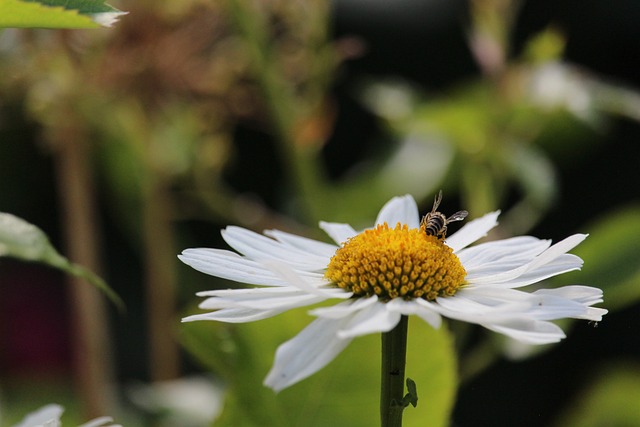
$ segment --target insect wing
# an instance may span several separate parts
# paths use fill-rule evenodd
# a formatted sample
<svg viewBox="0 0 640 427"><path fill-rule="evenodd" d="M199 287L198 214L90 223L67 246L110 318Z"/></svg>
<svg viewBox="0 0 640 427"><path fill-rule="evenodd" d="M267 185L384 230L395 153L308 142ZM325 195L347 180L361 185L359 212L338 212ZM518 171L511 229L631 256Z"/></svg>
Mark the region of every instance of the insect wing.
<svg viewBox="0 0 640 427"><path fill-rule="evenodd" d="M453 214L447 219L447 224L448 222L459 221L464 220L468 214L469 213L465 210L461 210Z"/></svg>
<svg viewBox="0 0 640 427"><path fill-rule="evenodd" d="M442 191L441 189L437 195L436 195L434 199L434 203L432 208L431 213L435 213L440 204L442 200Z"/></svg>

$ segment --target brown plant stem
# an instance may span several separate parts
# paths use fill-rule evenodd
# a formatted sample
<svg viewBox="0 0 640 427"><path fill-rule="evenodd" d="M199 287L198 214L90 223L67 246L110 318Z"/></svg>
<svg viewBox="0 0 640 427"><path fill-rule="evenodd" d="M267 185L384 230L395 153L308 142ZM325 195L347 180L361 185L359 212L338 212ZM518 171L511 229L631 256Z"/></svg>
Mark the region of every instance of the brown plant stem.
<svg viewBox="0 0 640 427"><path fill-rule="evenodd" d="M177 378L180 374L180 361L178 345L173 334L176 317L175 304L175 268L177 252L174 247L171 219L171 205L168 194L167 184L162 174L153 163L153 143L149 140L146 147L146 167L143 187L142 210L145 282L147 307L147 323L149 330L149 355L150 377L152 381L161 381Z"/></svg>
<svg viewBox="0 0 640 427"><path fill-rule="evenodd" d="M99 235L96 219L92 175L90 170L89 149L84 132L76 127L71 126L53 130L47 135L55 151L55 166L57 177L57 185L62 211L62 225L69 259L95 272L100 272L99 251ZM108 343L108 323L104 297L99 290L77 277L68 276L72 332L72 350L74 361L74 373L77 395L81 399L86 417L95 417L108 413L114 399L112 388L113 370Z"/></svg>

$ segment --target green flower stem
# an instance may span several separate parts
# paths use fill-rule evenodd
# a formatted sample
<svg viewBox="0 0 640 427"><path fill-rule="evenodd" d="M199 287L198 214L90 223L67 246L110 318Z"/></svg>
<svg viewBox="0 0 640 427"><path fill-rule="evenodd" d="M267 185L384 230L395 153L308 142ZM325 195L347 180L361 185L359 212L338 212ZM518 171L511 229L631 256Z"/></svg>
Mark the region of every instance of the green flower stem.
<svg viewBox="0 0 640 427"><path fill-rule="evenodd" d="M402 427L402 421L404 386L408 321L408 316L402 316L400 321L396 327L389 332L382 334L382 357L381 380L381 396L380 401L381 427Z"/></svg>

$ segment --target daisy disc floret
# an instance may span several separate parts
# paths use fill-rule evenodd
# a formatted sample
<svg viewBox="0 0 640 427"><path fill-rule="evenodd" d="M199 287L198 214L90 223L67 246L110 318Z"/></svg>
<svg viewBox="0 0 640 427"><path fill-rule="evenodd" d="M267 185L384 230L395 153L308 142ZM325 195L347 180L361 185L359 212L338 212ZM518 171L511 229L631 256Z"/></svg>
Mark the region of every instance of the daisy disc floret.
<svg viewBox="0 0 640 427"><path fill-rule="evenodd" d="M238 323L264 319L294 308L313 305L334 298L338 303L309 311L316 319L295 337L281 345L276 352L274 364L264 383L277 391L287 387L313 374L328 364L357 336L391 331L403 316L415 315L436 328L440 326L442 316L481 325L518 341L530 344L554 343L565 337L564 331L551 321L564 318L574 318L599 321L607 311L592 305L602 302L602 290L586 286L568 286L551 289L540 288L528 293L525 288L548 278L582 268L582 259L568 252L585 239L587 235L575 234L555 244L530 236L521 236L470 246L497 225L498 211L469 222L445 239L425 234L415 200L411 196L395 197L382 208L372 228L359 232L346 224L321 222L320 226L336 243L328 244L276 230L265 231L263 235L238 227L227 227L222 233L224 239L235 251L212 249L186 249L178 258L199 271L218 277L255 286L251 288L207 291L197 294L206 298L199 306L209 312L186 317L183 321L210 320Z"/></svg>
<svg viewBox="0 0 640 427"><path fill-rule="evenodd" d="M384 222L351 238L332 256L324 276L339 287L353 293L354 297L368 297L376 295L382 301L388 301L400 297L406 300L421 298L434 302L438 296L452 296L464 282L466 271L453 251L443 240L425 233L424 227L409 229L407 225L398 224L392 229Z"/></svg>

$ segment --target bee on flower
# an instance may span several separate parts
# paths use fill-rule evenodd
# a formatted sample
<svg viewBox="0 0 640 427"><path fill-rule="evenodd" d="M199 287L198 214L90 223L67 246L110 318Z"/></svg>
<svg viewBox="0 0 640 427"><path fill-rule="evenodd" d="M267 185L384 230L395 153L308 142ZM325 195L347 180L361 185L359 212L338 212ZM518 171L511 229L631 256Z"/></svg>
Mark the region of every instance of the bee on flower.
<svg viewBox="0 0 640 427"><path fill-rule="evenodd" d="M436 197L431 211L423 217L420 224L428 235L433 235L444 239L446 237L446 233L448 229L448 224L452 222L464 220L469 213L465 210L459 211L448 217L437 210L442 200L442 191L440 191Z"/></svg>

